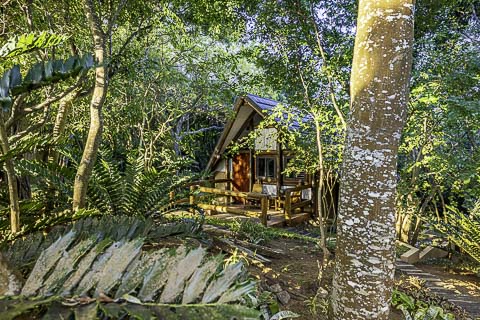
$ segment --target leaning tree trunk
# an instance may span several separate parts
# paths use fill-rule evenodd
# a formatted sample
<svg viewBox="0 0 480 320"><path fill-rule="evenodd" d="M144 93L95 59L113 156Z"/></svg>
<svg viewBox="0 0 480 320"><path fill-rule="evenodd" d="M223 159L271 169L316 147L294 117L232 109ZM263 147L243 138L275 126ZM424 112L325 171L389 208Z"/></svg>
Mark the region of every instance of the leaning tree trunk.
<svg viewBox="0 0 480 320"><path fill-rule="evenodd" d="M11 231L14 234L20 231L20 211L18 193L17 182L17 178L15 173L14 166L12 158L8 158L4 160L4 166L7 176L8 189L9 197L10 217L10 221ZM0 143L2 154L6 155L10 152L10 148L7 134L2 114L0 114Z"/></svg>
<svg viewBox="0 0 480 320"><path fill-rule="evenodd" d="M84 9L93 36L94 48L94 56L96 61L95 76L95 85L90 105L90 126L88 135L81 161L78 168L74 183L73 198L73 210L75 211L85 207L85 203L88 184L95 162L98 150L101 140L103 125L102 109L105 99L107 90L108 76L105 58L105 36L101 26L100 20L96 14L94 5L92 0L84 0Z"/></svg>
<svg viewBox="0 0 480 320"><path fill-rule="evenodd" d="M332 306L333 318L345 320L354 319L388 319L394 271L395 227L395 207L397 152L404 123L408 97L413 37L414 0L360 0L351 81L351 112L348 124L340 193L336 261L333 283Z"/></svg>

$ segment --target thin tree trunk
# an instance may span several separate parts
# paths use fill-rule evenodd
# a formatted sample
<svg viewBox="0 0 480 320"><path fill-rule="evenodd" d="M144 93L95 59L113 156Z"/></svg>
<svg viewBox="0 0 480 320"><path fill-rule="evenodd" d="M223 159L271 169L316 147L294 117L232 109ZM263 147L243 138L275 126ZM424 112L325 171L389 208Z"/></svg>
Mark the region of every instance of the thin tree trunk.
<svg viewBox="0 0 480 320"><path fill-rule="evenodd" d="M93 169L101 140L103 125L102 109L106 96L108 80L107 79L108 73L105 58L105 37L99 19L96 14L94 5L92 0L84 0L84 9L92 33L94 45L94 55L97 65L95 69L95 85L90 105L90 127L81 161L79 165L75 179L73 194L73 210L76 211L85 207L87 189L89 180Z"/></svg>
<svg viewBox="0 0 480 320"><path fill-rule="evenodd" d="M13 161L10 157L4 161L4 167L7 175L7 179L9 194L10 217L11 231L14 234L20 231L20 211L18 195L17 180L15 173ZM4 120L2 115L0 113L0 143L3 156L7 154L10 150L7 132L6 132Z"/></svg>
<svg viewBox="0 0 480 320"><path fill-rule="evenodd" d="M64 97L60 100L56 118L52 132L54 145L56 145L59 140L62 136L65 130L68 115L69 115L73 100L78 96L79 90L75 90ZM56 191L57 189L53 182L49 182L48 189L48 197L46 205L47 211L53 210L55 204L54 201L56 198ZM47 163L52 163L56 165L59 163L60 153L53 147L55 146L51 146L47 149L48 154Z"/></svg>
<svg viewBox="0 0 480 320"><path fill-rule="evenodd" d="M319 179L317 199L317 204L320 234L320 248L322 249L323 255L322 267L325 267L330 257L330 253L327 246L326 239L326 228L325 223L326 219L326 215L324 214L325 208L323 201L324 186L325 180L324 173L323 150L323 145L321 139L321 129L319 121L315 117L316 138L318 150L319 166Z"/></svg>
<svg viewBox="0 0 480 320"><path fill-rule="evenodd" d="M396 172L398 147L405 118L409 88L409 83L413 38L413 18L414 0L360 0L351 81L351 113L349 118L340 192L336 260L333 282L332 309L334 319L350 320L373 319L385 320L389 318L389 311L394 272L395 232L395 198L397 177Z"/></svg>
<svg viewBox="0 0 480 320"><path fill-rule="evenodd" d="M72 102L75 100L79 93L79 90L75 90L60 100L54 127L52 131L53 139L54 143L58 142L58 141L62 136L65 130L66 125L68 116L71 110ZM58 151L51 149L49 153L48 162L51 162L57 164L59 159L59 155Z"/></svg>
<svg viewBox="0 0 480 320"><path fill-rule="evenodd" d="M321 138L321 127L316 113L310 99L309 95L308 86L305 81L303 75L300 65L297 65L297 69L301 80L304 91L304 95L307 105L310 109L313 116L315 125L316 133L316 140L318 151L318 157L319 179L317 195L317 208L319 216L320 242L319 244L323 253L322 268L325 267L330 256L330 253L328 249L326 244L326 240L325 223L323 219L323 205L322 196L324 185L324 169L323 146ZM322 273L322 270L319 271ZM321 275L318 276L321 278Z"/></svg>
<svg viewBox="0 0 480 320"><path fill-rule="evenodd" d="M346 125L345 117L338 104L335 94L334 81L334 77L332 73L329 69L327 63L327 58L323 46L321 42L320 32L319 28L315 19L314 6L312 1L310 4L310 18L312 22L314 29L317 47L319 50L322 60L322 66L325 72L327 79L330 92L329 94L331 101L338 116L342 124L342 129L345 129Z"/></svg>

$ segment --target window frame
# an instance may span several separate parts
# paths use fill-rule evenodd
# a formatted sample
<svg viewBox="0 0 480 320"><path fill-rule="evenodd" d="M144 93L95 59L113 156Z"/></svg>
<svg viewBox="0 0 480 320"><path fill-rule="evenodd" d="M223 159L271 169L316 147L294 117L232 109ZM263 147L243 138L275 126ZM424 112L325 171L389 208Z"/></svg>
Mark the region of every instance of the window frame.
<svg viewBox="0 0 480 320"><path fill-rule="evenodd" d="M276 157L271 155L259 155L255 157L255 177L257 180L268 181L276 181L276 176L277 164ZM268 168L269 168L267 160L271 160L273 163L273 171L271 176L267 175L270 173ZM260 176L260 161L263 161L261 160L265 161L264 166L264 174Z"/></svg>

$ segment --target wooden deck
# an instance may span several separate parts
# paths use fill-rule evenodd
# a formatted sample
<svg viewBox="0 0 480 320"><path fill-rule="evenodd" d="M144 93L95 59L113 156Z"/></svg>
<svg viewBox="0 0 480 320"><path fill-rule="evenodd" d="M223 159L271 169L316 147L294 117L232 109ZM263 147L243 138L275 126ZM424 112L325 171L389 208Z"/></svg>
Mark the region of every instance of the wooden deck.
<svg viewBox="0 0 480 320"><path fill-rule="evenodd" d="M174 194L170 192L170 197L172 204L181 203L188 203L193 206L203 209L207 215L220 219L233 220L248 220L260 223L266 226L273 227L295 226L308 220L312 217L312 213L314 206L313 200L301 199L301 191L312 187L306 185L294 187L285 190L281 195L277 197L262 193L254 192L244 192L221 189L213 187L206 187L205 184L214 186L218 183L224 183L230 181L230 179L217 180L201 181L189 184L190 192L189 197L175 200ZM182 211L177 211L174 215L184 215L188 212Z"/></svg>
<svg viewBox="0 0 480 320"><path fill-rule="evenodd" d="M203 185L190 185L190 190L189 203L205 210L208 214L215 215L219 218L223 218L248 217L254 221L258 221L266 226L290 226L298 224L309 219L311 215L307 211L313 204L311 200L304 200L300 199L302 190L310 188L310 186L299 186L285 190L283 195L276 197L267 194L255 192L244 192L201 186ZM219 182L214 180L213 185Z"/></svg>

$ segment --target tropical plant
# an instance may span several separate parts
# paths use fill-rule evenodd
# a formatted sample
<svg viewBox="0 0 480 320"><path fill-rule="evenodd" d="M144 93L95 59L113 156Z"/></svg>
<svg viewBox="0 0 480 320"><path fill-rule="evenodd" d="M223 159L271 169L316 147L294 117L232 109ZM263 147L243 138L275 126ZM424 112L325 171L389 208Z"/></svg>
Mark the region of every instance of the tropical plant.
<svg viewBox="0 0 480 320"><path fill-rule="evenodd" d="M9 58L17 56L26 53L41 49L52 47L57 45L66 40L65 36L52 33L48 32L42 32L40 33L31 33L23 34L10 38L0 49L0 57L5 58Z"/></svg>
<svg viewBox="0 0 480 320"><path fill-rule="evenodd" d="M418 25L425 27L425 21L436 20L437 15L444 17L442 25L432 22L436 29L417 29L414 53L414 69L410 94L411 102L408 108L407 122L402 135L402 141L399 151L399 182L397 202L397 234L401 240L414 245L423 226L440 219L448 204L465 212L473 207L480 194L478 169L480 161L479 141L477 133L480 127L478 76L480 70L478 46L471 39L478 37L479 33L474 5L455 1L430 2L418 2L422 17L417 16ZM449 14L458 10L462 13L457 15Z"/></svg>
<svg viewBox="0 0 480 320"><path fill-rule="evenodd" d="M468 213L464 213L460 211L455 207L447 206L448 211L444 212L444 218L435 223L434 224L435 228L442 232L444 236L454 243L465 252L478 262L480 263L480 201L477 201L475 207Z"/></svg>
<svg viewBox="0 0 480 320"><path fill-rule="evenodd" d="M445 312L440 306L430 305L420 300L418 300L401 291L395 290L394 289L392 297L392 305L403 313L405 320L421 319L426 320L454 320L455 316L451 313Z"/></svg>
<svg viewBox="0 0 480 320"><path fill-rule="evenodd" d="M7 248L5 256L19 266L26 266L26 261L37 260L21 290L22 299L11 297L0 299L0 315L2 319L12 319L18 316L51 316L55 314L80 319L80 313L84 315L83 319L93 319L98 312L106 317L120 318L126 316L149 320L154 314L166 319L177 319L179 314L186 318L205 319L222 319L229 316L239 316L245 319L258 319L258 311L238 304L232 305L227 303L241 302L244 295L255 293L256 283L249 279L241 262L222 267L222 256L210 256L203 247L192 248L182 245L166 247L160 249L143 247L146 242L162 244L162 238L174 235L191 235L199 230L195 224L183 222L155 226L153 221L125 216L113 217L106 216L99 219L82 219L70 227L60 227L46 237L40 234L31 235L25 239L19 239ZM71 299L72 295L85 297L81 299Z"/></svg>
<svg viewBox="0 0 480 320"><path fill-rule="evenodd" d="M12 233L20 232L20 214L18 189L14 163L12 157L12 148L19 140L27 138L34 130L42 128L45 124L50 106L78 87L82 80L84 75L93 65L92 55L85 55L81 58L72 57L66 60L51 60L44 62L38 62L31 67L23 80L18 64L5 71L0 81L0 145L3 158L3 162L7 177L10 213L10 225ZM62 41L62 37L47 33L43 33L38 36L34 34L28 34L10 39L0 50L5 57L14 57L31 51L49 47ZM46 99L41 103L33 103L29 105L25 103L27 96L31 95L32 90L41 88L78 75L81 74L75 83L63 91ZM24 130L20 124L28 114L34 114L39 111L43 111L44 115L42 120ZM11 131L16 134L9 136Z"/></svg>

